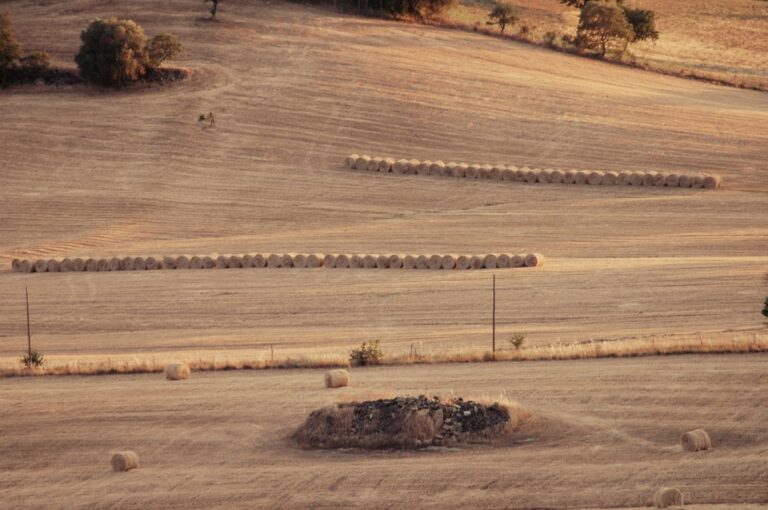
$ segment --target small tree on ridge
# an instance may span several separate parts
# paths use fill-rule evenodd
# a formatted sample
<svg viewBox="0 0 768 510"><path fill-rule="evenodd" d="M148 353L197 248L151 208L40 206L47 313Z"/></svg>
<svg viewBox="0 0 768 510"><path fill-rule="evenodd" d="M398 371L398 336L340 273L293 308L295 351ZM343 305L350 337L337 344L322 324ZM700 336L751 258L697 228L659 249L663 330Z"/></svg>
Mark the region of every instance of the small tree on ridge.
<svg viewBox="0 0 768 510"><path fill-rule="evenodd" d="M504 3L497 3L491 12L489 13L488 18L487 25L498 25L501 33L503 33L507 25L512 25L519 19L514 9L511 5Z"/></svg>

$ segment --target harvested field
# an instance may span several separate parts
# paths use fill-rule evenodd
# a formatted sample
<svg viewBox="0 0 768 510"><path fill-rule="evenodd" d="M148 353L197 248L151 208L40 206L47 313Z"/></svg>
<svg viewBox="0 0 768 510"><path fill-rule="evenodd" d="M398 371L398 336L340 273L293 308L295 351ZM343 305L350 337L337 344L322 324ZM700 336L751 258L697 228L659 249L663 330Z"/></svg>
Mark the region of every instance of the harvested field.
<svg viewBox="0 0 768 510"><path fill-rule="evenodd" d="M393 508L407 500L414 508L501 508L514 501L512 508L649 508L658 487L673 486L683 491L688 509L756 509L768 499L768 443L764 425L768 419L768 354L751 355L695 356L566 362L473 364L390 368L352 369L355 387L329 390L321 386L323 370L304 370L201 373L182 383L167 383L161 374L101 377L10 379L0 383L0 400L14 412L0 414L0 470L0 500L10 508L41 508L37 486L46 485L46 500L65 507L176 508L274 508L307 508L320 501L328 507ZM309 451L298 448L290 437L313 409L339 402L417 394L515 399L538 418L510 444L401 452L360 453L337 451ZM702 452L684 452L678 443L680 433L700 427L710 432L715 449ZM111 453L126 449L137 452L142 465L126 474L112 474L109 462ZM255 398L259 405L240 405Z"/></svg>

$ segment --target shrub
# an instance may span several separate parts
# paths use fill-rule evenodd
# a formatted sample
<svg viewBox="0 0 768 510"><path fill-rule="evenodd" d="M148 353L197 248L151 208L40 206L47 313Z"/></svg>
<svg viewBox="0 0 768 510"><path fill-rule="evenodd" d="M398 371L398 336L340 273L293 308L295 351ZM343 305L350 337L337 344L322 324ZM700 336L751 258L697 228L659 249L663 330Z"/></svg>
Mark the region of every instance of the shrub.
<svg viewBox="0 0 768 510"><path fill-rule="evenodd" d="M15 67L21 56L21 49L12 26L10 14L6 13L0 13L0 70L5 70Z"/></svg>
<svg viewBox="0 0 768 510"><path fill-rule="evenodd" d="M612 0L589 0L583 8L580 15L578 30L578 41L583 48L590 49L599 49L601 55L605 56L609 46L619 46L623 52L629 42L633 40L634 34L631 24L628 22L623 10Z"/></svg>
<svg viewBox="0 0 768 510"><path fill-rule="evenodd" d="M19 61L21 68L36 72L41 72L47 70L49 67L49 54L44 51L36 51L22 57Z"/></svg>
<svg viewBox="0 0 768 510"><path fill-rule="evenodd" d="M146 75L148 71L154 71L163 61L173 58L181 51L181 45L176 37L166 34L158 35L149 42L141 26L131 20L113 17L106 19L96 19L81 34L82 45L75 59L83 79L97 85L121 87L135 82Z"/></svg>
<svg viewBox="0 0 768 510"><path fill-rule="evenodd" d="M363 342L359 348L352 349L349 354L349 358L352 365L357 366L379 365L383 359L383 354L379 346L379 341L377 340L369 344Z"/></svg>
<svg viewBox="0 0 768 510"><path fill-rule="evenodd" d="M516 349L521 349L524 343L525 339L525 335L521 333L513 333L508 340L512 346Z"/></svg>
<svg viewBox="0 0 768 510"><path fill-rule="evenodd" d="M553 31L549 31L544 34L543 39L544 42L547 46L551 47L555 47L556 45L557 33Z"/></svg>
<svg viewBox="0 0 768 510"><path fill-rule="evenodd" d="M768 298L767 296L764 302L764 307L762 311L762 314L766 317L768 317Z"/></svg>
<svg viewBox="0 0 768 510"><path fill-rule="evenodd" d="M513 25L519 18L511 5L504 3L497 3L488 16L487 25L498 25L501 33L503 33L507 25Z"/></svg>
<svg viewBox="0 0 768 510"><path fill-rule="evenodd" d="M41 352L36 351L32 351L24 354L20 359L20 363L25 366L24 367L28 369L41 367L44 363L44 357Z"/></svg>
<svg viewBox="0 0 768 510"><path fill-rule="evenodd" d="M630 42L649 40L658 40L659 34L655 27L655 14L653 10L635 9L624 7L624 13L627 20L633 28L634 35Z"/></svg>

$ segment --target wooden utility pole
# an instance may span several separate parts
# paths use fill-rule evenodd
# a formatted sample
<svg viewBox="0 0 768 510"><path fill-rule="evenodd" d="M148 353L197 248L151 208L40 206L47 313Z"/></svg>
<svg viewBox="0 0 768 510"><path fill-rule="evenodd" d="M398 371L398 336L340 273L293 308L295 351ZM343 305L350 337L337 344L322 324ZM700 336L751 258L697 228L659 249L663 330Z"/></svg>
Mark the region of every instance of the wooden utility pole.
<svg viewBox="0 0 768 510"><path fill-rule="evenodd" d="M496 323L495 319L496 309L496 283L495 272L493 275L493 291L492 314L492 350L495 359L496 345Z"/></svg>
<svg viewBox="0 0 768 510"><path fill-rule="evenodd" d="M30 360L32 356L31 341L30 318L29 308L28 287L25 287L26 307L27 321L28 343L28 354Z"/></svg>

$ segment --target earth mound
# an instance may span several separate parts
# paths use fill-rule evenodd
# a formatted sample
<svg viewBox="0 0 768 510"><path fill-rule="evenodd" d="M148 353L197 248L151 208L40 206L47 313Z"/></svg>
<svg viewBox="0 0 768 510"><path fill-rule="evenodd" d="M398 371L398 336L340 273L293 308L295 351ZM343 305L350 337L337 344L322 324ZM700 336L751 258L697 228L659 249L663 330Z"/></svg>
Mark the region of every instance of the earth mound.
<svg viewBox="0 0 768 510"><path fill-rule="evenodd" d="M359 402L343 403L313 411L295 433L294 438L304 446L323 449L342 448L399 449L413 449L489 440L516 426L517 418L513 409L506 405L495 403L488 405L460 398L444 400L434 396L431 400L422 395L417 397L400 397Z"/></svg>

